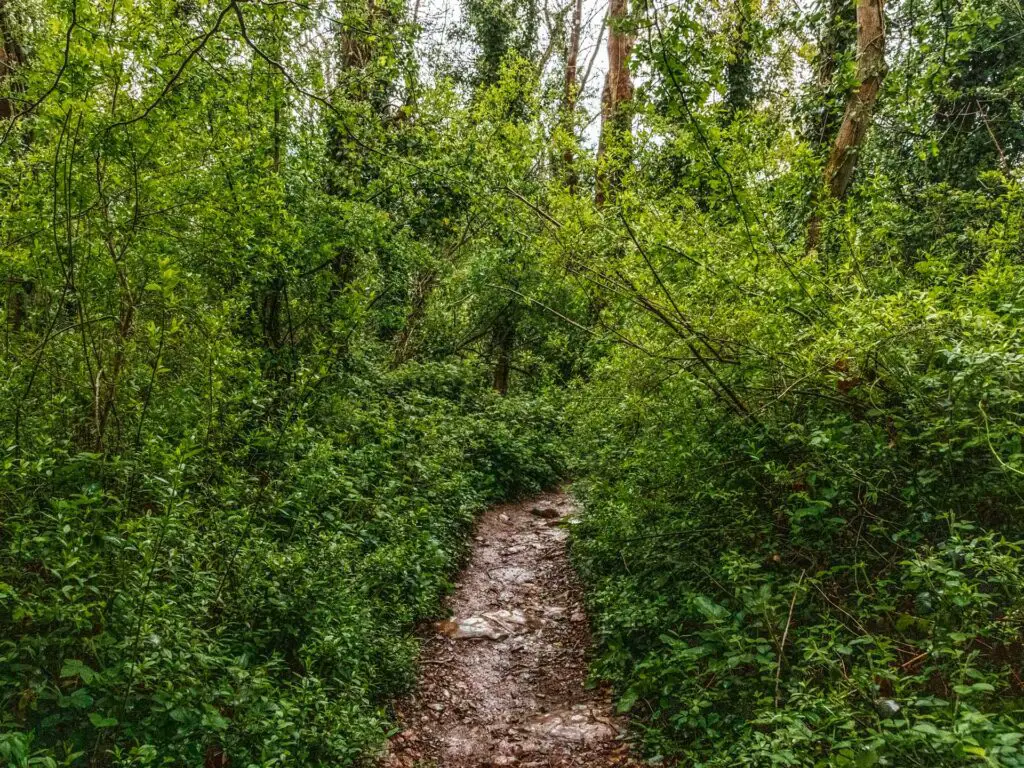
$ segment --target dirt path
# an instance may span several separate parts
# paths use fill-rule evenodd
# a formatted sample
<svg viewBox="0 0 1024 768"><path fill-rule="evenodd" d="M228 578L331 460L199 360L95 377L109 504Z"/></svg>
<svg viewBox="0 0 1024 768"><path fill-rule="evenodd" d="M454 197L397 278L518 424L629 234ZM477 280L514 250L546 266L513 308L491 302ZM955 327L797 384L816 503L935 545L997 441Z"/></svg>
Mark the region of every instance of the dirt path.
<svg viewBox="0 0 1024 768"><path fill-rule="evenodd" d="M589 631L576 578L567 561L565 523L576 510L570 496L550 493L522 503L493 507L478 521L473 556L449 602L452 619L439 623L423 648L420 690L398 708L405 729L392 740L383 764L389 768L464 768L484 766L558 767L585 766L592 768L634 765L628 759L622 723L614 716L606 694L585 688Z"/></svg>

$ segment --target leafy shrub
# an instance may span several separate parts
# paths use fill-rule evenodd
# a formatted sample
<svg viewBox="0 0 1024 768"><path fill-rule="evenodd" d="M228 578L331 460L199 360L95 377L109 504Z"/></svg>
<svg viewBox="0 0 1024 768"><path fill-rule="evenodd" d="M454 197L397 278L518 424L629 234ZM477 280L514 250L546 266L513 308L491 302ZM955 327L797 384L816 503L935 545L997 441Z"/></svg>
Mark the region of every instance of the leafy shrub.
<svg viewBox="0 0 1024 768"><path fill-rule="evenodd" d="M105 751L116 765L199 764L221 753L239 765L348 765L376 748L388 726L387 703L412 682L416 645L410 632L415 622L435 613L464 548L465 533L482 504L554 482L563 463L555 444L559 421L549 407L526 396L499 399L470 367L409 366L382 375L369 368L336 379L326 396L291 422L246 425L201 450L184 441L173 449L153 444L137 461L111 460L47 445L47 456L32 460L7 455L3 471L2 644L3 754L12 765L78 765Z"/></svg>
<svg viewBox="0 0 1024 768"><path fill-rule="evenodd" d="M715 336L742 340L720 380L743 398L748 413L737 415L725 398L714 396L696 374L665 376L664 364L631 351L615 355L577 400L580 482L587 513L574 538L573 552L589 586L601 651L594 674L615 684L621 707L635 714L650 752L693 765L943 765L1024 766L1024 592L1020 402L1024 384L1020 314L1024 308L1019 187L990 179L987 192L926 193L910 227L892 230L893 207L879 204L854 229L864 234L848 284L834 278L832 299L811 325L790 311L794 298L741 297L713 306ZM702 319L721 285L697 275L688 283L675 283L676 299ZM745 275L741 259L720 268Z"/></svg>

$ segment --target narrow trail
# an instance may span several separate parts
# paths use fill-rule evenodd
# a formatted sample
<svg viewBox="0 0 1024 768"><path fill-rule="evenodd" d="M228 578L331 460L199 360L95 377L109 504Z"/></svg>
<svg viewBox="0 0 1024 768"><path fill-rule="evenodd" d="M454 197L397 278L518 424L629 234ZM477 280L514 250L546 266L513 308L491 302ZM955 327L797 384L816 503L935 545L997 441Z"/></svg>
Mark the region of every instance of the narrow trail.
<svg viewBox="0 0 1024 768"><path fill-rule="evenodd" d="M590 635L579 586L567 559L565 525L576 510L571 496L551 492L525 502L493 507L478 522L473 554L448 605L452 619L437 624L421 655L421 680L418 690L398 707L404 730L392 739L383 763L388 768L464 768L484 766L558 767L588 766L594 768L631 765L621 720L614 716L607 693L585 688Z"/></svg>

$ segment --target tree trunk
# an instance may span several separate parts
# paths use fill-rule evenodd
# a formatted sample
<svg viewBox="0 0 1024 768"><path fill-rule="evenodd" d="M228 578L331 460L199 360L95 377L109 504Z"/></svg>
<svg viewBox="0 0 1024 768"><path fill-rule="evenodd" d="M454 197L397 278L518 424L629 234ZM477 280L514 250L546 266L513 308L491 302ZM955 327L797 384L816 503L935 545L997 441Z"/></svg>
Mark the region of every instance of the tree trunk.
<svg viewBox="0 0 1024 768"><path fill-rule="evenodd" d="M750 37L751 21L750 17L749 0L737 0L734 4L735 19L731 20L729 31L729 56L726 66L725 76L727 89L725 99L727 123L733 121L739 113L744 111L749 107L753 94L753 63L752 58L753 46Z"/></svg>
<svg viewBox="0 0 1024 768"><path fill-rule="evenodd" d="M18 333L23 329L27 314L27 302L34 289L34 283L29 279L11 276L7 278L7 321L12 332Z"/></svg>
<svg viewBox="0 0 1024 768"><path fill-rule="evenodd" d="M429 270L415 280L413 287L409 313L395 343L394 366L402 365L412 357L413 347L412 340L417 329L426 315L429 299L438 281L439 276L436 270Z"/></svg>
<svg viewBox="0 0 1024 768"><path fill-rule="evenodd" d="M510 385L510 379L516 334L516 322L514 314L514 306L509 304L496 319L492 328L492 345L495 355L495 364L493 372L493 388L501 394L506 395Z"/></svg>
<svg viewBox="0 0 1024 768"><path fill-rule="evenodd" d="M261 299L261 312L264 346L272 350L278 349L283 344L282 317L287 299L286 282L283 275L278 274L271 279L264 289ZM268 76L270 80L268 86L272 91L271 175L275 177L279 176L281 168L281 156L282 116L279 99L280 93L273 80L277 73L271 69ZM282 52L281 35L275 26L270 46L271 55L275 61L280 61ZM258 59L252 65L256 67Z"/></svg>
<svg viewBox="0 0 1024 768"><path fill-rule="evenodd" d="M818 47L818 53L813 64L817 90L821 100L820 110L811 125L809 138L823 153L828 151L831 137L835 136L843 113L842 106L834 96L835 78L839 68L840 55L854 46L856 34L856 7L847 0L828 0L828 10Z"/></svg>
<svg viewBox="0 0 1024 768"><path fill-rule="evenodd" d="M841 199L845 197L857 165L858 153L864 143L872 118L873 111L886 74L885 47L884 0L858 0L857 9L858 34L857 87L849 94L844 115L826 166L825 181L832 198Z"/></svg>
<svg viewBox="0 0 1024 768"><path fill-rule="evenodd" d="M575 168L575 122L576 108L579 89L578 80L578 61L581 33L583 0L575 0L567 50L564 84L563 107L563 124L566 134L567 145L563 153L562 160L566 183L571 193L575 194L578 178Z"/></svg>
<svg viewBox="0 0 1024 768"><path fill-rule="evenodd" d="M14 99L11 97L22 90L15 77L18 69L25 62L25 53L16 36L12 19L9 0L0 0L0 119L9 119L15 114Z"/></svg>
<svg viewBox="0 0 1024 768"><path fill-rule="evenodd" d="M23 90L17 79L17 69L25 62L25 53L15 34L8 0L0 0L0 120L9 120L16 113L13 96ZM34 286L31 280L18 276L8 276L6 280L7 321L9 326L15 333L20 332L25 322L27 297L31 294Z"/></svg>
<svg viewBox="0 0 1024 768"><path fill-rule="evenodd" d="M285 282L283 276L277 275L271 279L268 285L262 293L260 319L263 333L264 345L269 349L274 350L279 348L283 343L282 313L286 301L285 290Z"/></svg>
<svg viewBox="0 0 1024 768"><path fill-rule="evenodd" d="M406 62L403 68L404 95L402 107L395 114L396 123L402 123L411 121L417 110L418 93L419 85L418 70L414 59ZM421 0L415 0L411 15L411 25L413 29L417 29Z"/></svg>
<svg viewBox="0 0 1024 768"><path fill-rule="evenodd" d="M602 97L602 127L599 141L595 190L595 205L601 206L615 195L621 179L624 163L618 155L627 149L631 134L632 111L629 106L633 96L633 87L629 67L629 60L635 38L625 29L628 13L628 0L610 0L609 13L608 70Z"/></svg>
<svg viewBox="0 0 1024 768"><path fill-rule="evenodd" d="M342 73L340 82L345 85L344 91L350 101L370 104L378 116L383 116L385 98L379 83L369 81L367 70L373 62L381 42L375 34L381 24L386 25L392 21L386 7L382 11L374 0L365 0L359 26L341 26L335 38ZM329 119L327 149L328 159L334 170L327 176L327 191L332 196L347 197L377 175L377 171L352 133L353 129L341 127L341 118L336 116ZM343 294L356 275L356 254L350 247L344 246L338 249L332 264L334 280L330 290L331 297L336 300ZM348 112L352 109L342 102L342 110ZM356 112L350 116L365 119Z"/></svg>
<svg viewBox="0 0 1024 768"><path fill-rule="evenodd" d="M841 201L845 198L857 166L859 153L863 146L870 126L875 105L886 74L885 45L884 0L857 0L857 84L848 96L844 113L825 167L824 182L828 195L833 199ZM816 211L812 216L808 228L807 249L812 250L818 247L821 235L821 217Z"/></svg>
<svg viewBox="0 0 1024 768"><path fill-rule="evenodd" d="M370 104L376 115L382 119L387 118L389 105L388 96L393 83L380 77L373 66L379 57L389 55L389 41L401 19L396 17L387 3L378 4L376 0L366 0L365 8L358 27L342 27L337 36L341 68L351 79L347 89L351 99Z"/></svg>

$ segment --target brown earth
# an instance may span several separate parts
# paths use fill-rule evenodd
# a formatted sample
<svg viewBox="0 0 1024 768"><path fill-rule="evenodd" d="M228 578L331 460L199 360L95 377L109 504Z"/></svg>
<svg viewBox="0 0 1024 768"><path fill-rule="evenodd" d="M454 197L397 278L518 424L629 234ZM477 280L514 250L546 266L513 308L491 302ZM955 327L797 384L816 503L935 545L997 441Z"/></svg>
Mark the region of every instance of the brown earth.
<svg viewBox="0 0 1024 768"><path fill-rule="evenodd" d="M547 493L529 501L492 508L481 517L477 527L473 554L448 605L452 619L438 623L425 641L421 661L422 676L418 690L398 707L403 730L392 739L382 764L388 768L464 768L484 766L558 767L588 766L594 768L637 765L629 758L623 721L614 715L607 692L585 687L590 634L579 585L566 557L566 539L576 509L572 498L562 493Z"/></svg>

